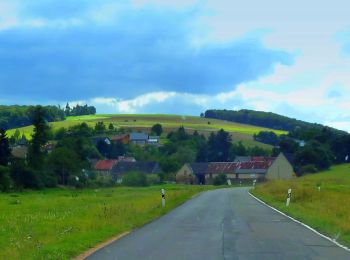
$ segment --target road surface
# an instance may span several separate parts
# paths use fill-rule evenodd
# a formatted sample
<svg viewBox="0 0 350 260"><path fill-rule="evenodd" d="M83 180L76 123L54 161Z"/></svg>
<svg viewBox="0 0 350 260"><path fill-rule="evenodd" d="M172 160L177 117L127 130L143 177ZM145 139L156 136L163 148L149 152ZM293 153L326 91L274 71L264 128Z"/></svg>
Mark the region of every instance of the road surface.
<svg viewBox="0 0 350 260"><path fill-rule="evenodd" d="M232 188L215 190L206 192L182 205L159 219L133 232L119 240L105 247L91 255L88 259L115 259L119 260L138 259L172 259L176 260L189 259L288 259L330 259L334 260L345 259L350 259L350 253L302 226L296 223L257 201L247 193L247 188Z"/></svg>

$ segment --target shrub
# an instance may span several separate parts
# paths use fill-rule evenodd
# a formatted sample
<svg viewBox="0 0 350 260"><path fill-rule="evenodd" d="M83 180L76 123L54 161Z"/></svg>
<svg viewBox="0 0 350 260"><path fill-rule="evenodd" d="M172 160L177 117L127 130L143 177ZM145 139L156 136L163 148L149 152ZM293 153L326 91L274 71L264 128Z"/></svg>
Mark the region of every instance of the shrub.
<svg viewBox="0 0 350 260"><path fill-rule="evenodd" d="M300 168L300 171L301 175L309 174L310 173L314 173L318 172L318 171L315 165L313 164L307 164L309 165L305 165Z"/></svg>
<svg viewBox="0 0 350 260"><path fill-rule="evenodd" d="M146 186L148 185L147 181L147 177L146 174L139 172L129 172L124 174L122 180L122 184L126 186Z"/></svg>
<svg viewBox="0 0 350 260"><path fill-rule="evenodd" d="M8 168L3 166L0 166L0 191L6 192L7 191L10 189L11 181L10 176L10 172Z"/></svg>
<svg viewBox="0 0 350 260"><path fill-rule="evenodd" d="M146 176L147 182L147 184L151 185L158 184L160 183L160 179L159 175L155 174L149 174Z"/></svg>
<svg viewBox="0 0 350 260"><path fill-rule="evenodd" d="M213 180L213 185L223 185L227 184L227 176L224 174L220 174L216 176L215 176Z"/></svg>

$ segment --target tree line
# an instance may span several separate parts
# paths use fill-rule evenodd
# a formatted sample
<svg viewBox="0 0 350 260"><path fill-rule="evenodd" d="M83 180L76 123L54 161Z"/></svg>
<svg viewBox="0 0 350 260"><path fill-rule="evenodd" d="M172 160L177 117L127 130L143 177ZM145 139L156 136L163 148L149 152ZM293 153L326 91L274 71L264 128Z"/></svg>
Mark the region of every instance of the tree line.
<svg viewBox="0 0 350 260"><path fill-rule="evenodd" d="M32 124L32 118L35 111L35 106L20 106L16 105L10 106L6 106L0 105L0 129L8 129L22 127L27 126ZM64 120L65 114L63 110L56 106L44 106L43 109L44 113L44 117L47 122L59 121Z"/></svg>
<svg viewBox="0 0 350 260"><path fill-rule="evenodd" d="M254 125L278 130L293 131L297 128L307 129L307 130L312 132L316 130L317 131L325 127L321 124L311 123L270 112L267 112L251 110L244 109L239 111L231 110L208 110L203 114L201 114L202 117L218 119L241 123L246 124ZM339 130L333 128L329 128L330 131L341 134L346 132Z"/></svg>
<svg viewBox="0 0 350 260"><path fill-rule="evenodd" d="M32 125L32 120L33 114L35 110L35 106L22 106L14 105L8 106L0 105L0 129L6 129L17 128ZM68 102L66 108L64 109L59 106L42 106L44 113L44 117L47 122L64 121L66 116L76 116L85 115L96 114L96 108L93 106L84 105L82 106L78 104L72 108L70 108Z"/></svg>

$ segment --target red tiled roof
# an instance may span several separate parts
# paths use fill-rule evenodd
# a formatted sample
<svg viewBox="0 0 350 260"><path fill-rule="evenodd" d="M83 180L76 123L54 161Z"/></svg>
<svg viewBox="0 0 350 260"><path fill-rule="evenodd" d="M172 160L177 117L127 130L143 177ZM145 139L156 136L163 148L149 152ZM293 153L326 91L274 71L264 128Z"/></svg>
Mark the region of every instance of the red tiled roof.
<svg viewBox="0 0 350 260"><path fill-rule="evenodd" d="M115 164L117 164L118 161L116 160L98 160L100 161L96 161L98 162L96 163L94 168L97 170L111 170Z"/></svg>
<svg viewBox="0 0 350 260"><path fill-rule="evenodd" d="M225 173L225 174L229 173L233 173L236 167L236 163L230 162L211 162L213 163L209 163L207 170L208 173Z"/></svg>
<svg viewBox="0 0 350 260"><path fill-rule="evenodd" d="M222 174L220 173L227 174L234 173L239 170L267 170L272 164L275 159L276 158L270 157L252 157L251 161L243 162L219 162L199 163L195 163L191 164L191 166L196 174L203 174L207 173L216 174ZM199 164L203 165L201 171L195 170L199 167L194 167Z"/></svg>
<svg viewBox="0 0 350 260"><path fill-rule="evenodd" d="M237 163L237 169L268 169L271 165L273 161L269 160L267 161L257 161L245 162Z"/></svg>
<svg viewBox="0 0 350 260"><path fill-rule="evenodd" d="M110 139L110 140L115 141L119 141L124 139L125 138L129 138L129 135L127 134L122 134L120 135L112 136Z"/></svg>

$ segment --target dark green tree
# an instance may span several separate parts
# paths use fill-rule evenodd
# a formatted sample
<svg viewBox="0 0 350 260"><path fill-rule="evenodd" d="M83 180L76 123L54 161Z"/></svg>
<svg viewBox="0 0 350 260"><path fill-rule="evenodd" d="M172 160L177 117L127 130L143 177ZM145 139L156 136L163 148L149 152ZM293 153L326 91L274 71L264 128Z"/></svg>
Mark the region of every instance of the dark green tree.
<svg viewBox="0 0 350 260"><path fill-rule="evenodd" d="M108 127L109 130L112 131L115 129L113 124L111 122Z"/></svg>
<svg viewBox="0 0 350 260"><path fill-rule="evenodd" d="M222 129L217 132L217 134L211 133L208 140L208 146L209 150L208 155L209 156L208 160L211 161L218 161L216 162L223 161L229 161L230 149L232 145L231 141L232 141L231 137L228 132L227 132Z"/></svg>
<svg viewBox="0 0 350 260"><path fill-rule="evenodd" d="M49 127L45 118L45 111L42 106L36 106L33 111L32 118L32 123L34 127L34 132L32 135L32 139L29 147L28 154L28 162L30 166L34 169L42 169L44 165L45 153L43 146L48 142Z"/></svg>
<svg viewBox="0 0 350 260"><path fill-rule="evenodd" d="M95 131L98 132L104 132L106 130L106 126L105 126L104 122L97 122L95 126Z"/></svg>
<svg viewBox="0 0 350 260"><path fill-rule="evenodd" d="M118 158L118 156L122 156L126 154L126 149L125 145L121 142L116 142L118 143L112 143L110 151L110 158Z"/></svg>
<svg viewBox="0 0 350 260"><path fill-rule="evenodd" d="M2 129L0 129L0 165L7 166L9 162L11 154L11 152L9 144L9 139L8 139L6 134L6 130Z"/></svg>
<svg viewBox="0 0 350 260"><path fill-rule="evenodd" d="M58 177L59 181L59 183L63 185L67 185L69 177L70 176L79 172L82 167L82 164L77 154L72 150L64 147L61 147L56 149L49 155L48 160L48 165L50 170Z"/></svg>
<svg viewBox="0 0 350 260"><path fill-rule="evenodd" d="M65 109L65 114L66 116L70 116L71 114L71 109L68 102L67 103Z"/></svg>
<svg viewBox="0 0 350 260"><path fill-rule="evenodd" d="M9 170L8 168L0 165L0 191L6 192L7 191L10 189L11 181L10 177Z"/></svg>
<svg viewBox="0 0 350 260"><path fill-rule="evenodd" d="M162 125L158 123L154 125L153 125L151 129L151 132L157 135L158 136L160 136L161 135L163 131L162 126Z"/></svg>

